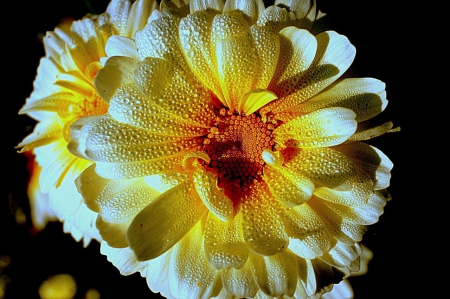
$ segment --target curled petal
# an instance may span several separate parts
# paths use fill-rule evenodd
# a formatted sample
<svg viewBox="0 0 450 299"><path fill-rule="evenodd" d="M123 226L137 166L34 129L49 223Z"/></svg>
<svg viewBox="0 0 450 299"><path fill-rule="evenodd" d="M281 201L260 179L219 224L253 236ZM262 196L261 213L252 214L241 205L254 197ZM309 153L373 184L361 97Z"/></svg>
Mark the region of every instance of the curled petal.
<svg viewBox="0 0 450 299"><path fill-rule="evenodd" d="M109 180L101 177L95 172L95 164L93 164L85 169L77 178L75 182L77 187L78 192L82 195L86 204L88 208L95 212L99 212L100 208L96 200L98 198L102 191L109 182Z"/></svg>
<svg viewBox="0 0 450 299"><path fill-rule="evenodd" d="M170 248L186 235L189 230L194 226L207 211L207 209L191 186L188 182L180 184L159 196L136 216L129 227L127 234L131 249L135 252L138 260L142 261L154 258L162 254Z"/></svg>
<svg viewBox="0 0 450 299"><path fill-rule="evenodd" d="M335 246L334 246L327 252L319 258L334 266L340 268L347 267L351 267L352 263L357 260L359 261L359 258L362 253L362 249L360 245L356 244L346 244L341 242L337 242Z"/></svg>
<svg viewBox="0 0 450 299"><path fill-rule="evenodd" d="M279 144L287 146L293 146L303 148L313 148L334 146L340 144L348 139L356 131L357 123L355 120L355 113L350 109L335 107L337 108L326 108L319 110L300 116L285 123L276 128L273 132L275 136L275 141Z"/></svg>
<svg viewBox="0 0 450 299"><path fill-rule="evenodd" d="M124 56L132 58L136 60L139 59L136 45L134 40L123 36L115 35L109 38L105 47L105 51L108 57L119 56Z"/></svg>
<svg viewBox="0 0 450 299"><path fill-rule="evenodd" d="M297 287L294 294L294 298L308 298L316 293L316 274L313 272L315 271L310 259L305 259L297 256L296 260L296 264L298 271Z"/></svg>
<svg viewBox="0 0 450 299"><path fill-rule="evenodd" d="M132 220L126 222L118 223L110 223L103 220L101 216L98 216L96 222L96 226L101 236L103 241L107 242L108 245L114 248L125 248L129 246L126 236L126 232Z"/></svg>
<svg viewBox="0 0 450 299"><path fill-rule="evenodd" d="M238 216L231 220L227 221L222 221L211 213L209 213L207 218L206 227L204 233L204 243L205 253L210 264L217 269L228 268L232 267L238 269L243 267L247 260L249 252L248 248L243 238L241 229L242 221L241 217Z"/></svg>

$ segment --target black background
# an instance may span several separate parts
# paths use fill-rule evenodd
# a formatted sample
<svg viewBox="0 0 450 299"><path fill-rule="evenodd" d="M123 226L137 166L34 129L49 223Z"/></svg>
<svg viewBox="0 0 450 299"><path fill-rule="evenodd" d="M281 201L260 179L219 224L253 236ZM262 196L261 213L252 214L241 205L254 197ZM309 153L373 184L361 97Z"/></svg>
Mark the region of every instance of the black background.
<svg viewBox="0 0 450 299"><path fill-rule="evenodd" d="M11 262L0 275L6 275L10 282L6 288L6 299L38 298L38 287L49 276L60 273L69 273L76 279L78 289L76 299L81 299L90 287L99 290L102 299L119 298L160 298L150 292L144 279L138 274L125 277L99 253L99 243L94 242L86 248L63 231L60 223L50 223L47 228L37 234L33 234L26 190L28 176L25 156L18 154L14 148L32 130L34 123L29 117L16 114L31 91L39 60L44 54L43 46L38 37L53 29L63 18L70 17L78 20L91 10L86 2L81 0L38 0L25 3L21 1L9 1L3 5L3 14L11 17L2 19L3 24L1 62L2 66L1 109L2 133L7 137L2 142L2 179L0 205L0 255L11 257ZM401 133L387 134L372 142L394 162L390 189L393 199L387 205L378 223L370 227L362 242L373 251L374 255L366 275L350 279L357 299L369 298L412 298L423 298L424 272L417 266L427 263L426 259L414 252L417 240L413 237L419 224L410 208L415 205L421 185L412 179L411 161L412 147L415 117L422 112L412 104L421 101L415 90L415 80L406 80L418 70L413 70L411 61L418 58L407 52L415 47L411 31L412 14L409 5L410 1L393 1L389 4L384 1L348 1L318 0L319 8L329 15L332 29L347 36L358 51L352 67L358 77L374 77L385 82L389 104L383 114L401 128ZM109 0L92 0L91 5L95 13L103 13ZM27 216L27 221L20 225L15 221L14 213L21 208Z"/></svg>

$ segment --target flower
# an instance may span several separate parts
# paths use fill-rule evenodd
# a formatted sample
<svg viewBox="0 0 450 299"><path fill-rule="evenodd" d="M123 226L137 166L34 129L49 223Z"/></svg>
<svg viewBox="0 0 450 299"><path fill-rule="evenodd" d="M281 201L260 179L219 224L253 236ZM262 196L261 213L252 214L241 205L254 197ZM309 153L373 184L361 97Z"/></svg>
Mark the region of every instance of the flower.
<svg viewBox="0 0 450 299"><path fill-rule="evenodd" d="M344 74L355 58L355 49L347 38L334 31L322 31L315 22L323 16L310 1L276 1L275 5L265 7L261 0L195 1L185 5L181 2L161 2L161 9L152 14L147 25L135 33L133 40L118 35L109 39L105 48L108 58L94 80L95 89L108 106L107 114L80 117L71 124L68 148L71 153L92 163L77 177L76 184L88 208L97 214L96 225L102 238L101 251L125 275L138 272L145 276L151 290L169 298L318 298L360 268L361 241L368 225L377 222L389 197L388 190L392 162L379 150L365 141L392 130L392 122L374 126L371 122L387 105L385 83L373 78L346 78Z"/></svg>
<svg viewBox="0 0 450 299"><path fill-rule="evenodd" d="M28 190L33 217L36 228L41 229L50 221L56 218L64 222L64 231L71 233L76 240L82 240L86 246L93 239L101 240L95 225L96 215L84 205L81 195L77 192L74 182L75 178L92 162L75 157L66 149L70 136L69 127L77 119L84 116L107 113L108 104L101 99L94 87L93 80L102 66L100 61L106 57L104 47L108 38L114 35L119 35L131 39L136 31L143 28L150 14L156 7L156 0L142 0L134 2L121 0L112 0L105 13L98 15L88 15L81 20L70 23L64 22L44 36L45 55L41 60L34 83L34 89L19 113L28 115L37 121L34 131L19 144L20 152L34 153L36 164L35 171L31 173L31 183Z"/></svg>

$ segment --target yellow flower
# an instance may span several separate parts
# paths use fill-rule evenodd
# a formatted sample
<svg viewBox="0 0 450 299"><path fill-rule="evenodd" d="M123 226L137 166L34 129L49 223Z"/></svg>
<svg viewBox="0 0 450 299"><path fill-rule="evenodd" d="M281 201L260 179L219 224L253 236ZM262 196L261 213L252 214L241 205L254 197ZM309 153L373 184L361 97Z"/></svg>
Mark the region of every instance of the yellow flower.
<svg viewBox="0 0 450 299"><path fill-rule="evenodd" d="M109 58L94 80L98 93L109 105L107 115L81 117L71 125L71 138L68 148L73 154L94 162L77 178L77 187L90 209L98 214L96 224L102 238L101 252L126 275L139 271L145 277L151 290L169 298L318 298L359 268L362 249L360 242L368 225L377 222L390 195L387 191L392 163L380 150L364 142L392 129L391 122L375 127L369 122L387 106L385 83L373 78L341 78L355 57L355 49L347 38L335 32L315 30L315 19L323 16L310 1L277 1L275 6L265 7L261 0L196 1L190 1L188 14L181 3L161 2L161 9L142 30L135 32L134 41L120 37L111 38L105 47Z"/></svg>
<svg viewBox="0 0 450 299"><path fill-rule="evenodd" d="M45 55L40 62L34 84L34 89L19 113L28 115L37 121L34 131L19 144L20 152L32 152L38 165L37 171L32 174L29 190L31 208L37 212L33 214L36 227L40 229L44 227L48 220L52 220L55 215L60 221L64 221L64 231L70 232L75 239L82 240L86 246L92 238L100 239L95 223L96 214L86 208L74 184L75 179L91 162L74 156L66 149L70 138L69 127L77 119L84 116L107 113L108 104L101 99L92 82L102 66L100 61L106 57L104 48L108 38L113 35L119 35L131 39L136 31L144 27L150 14L156 7L156 0L142 0L134 2L121 0L112 0L105 13L98 15L88 15L81 20L75 21L69 26L65 22L44 36Z"/></svg>

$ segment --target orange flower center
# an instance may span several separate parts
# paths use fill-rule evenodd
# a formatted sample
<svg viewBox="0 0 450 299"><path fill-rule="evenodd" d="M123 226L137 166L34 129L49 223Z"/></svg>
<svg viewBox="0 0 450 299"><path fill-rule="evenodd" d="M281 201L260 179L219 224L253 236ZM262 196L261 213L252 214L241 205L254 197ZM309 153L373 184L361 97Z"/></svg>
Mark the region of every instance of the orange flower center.
<svg viewBox="0 0 450 299"><path fill-rule="evenodd" d="M210 162L205 165L206 169L217 174L218 178L218 186L224 189L226 195L236 203L249 189L254 180L260 180L265 163L261 156L263 151L267 149L273 150L275 144L272 137L272 133L276 126L276 121L270 120L263 121L261 117L256 113L246 116L233 113L229 110L223 108L217 111L217 115L216 122L203 142L203 150L207 153L210 158Z"/></svg>

